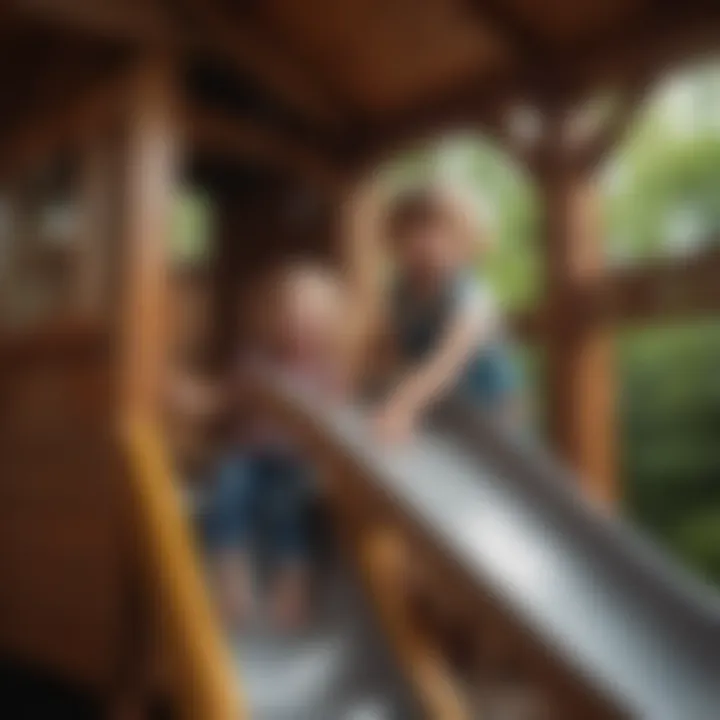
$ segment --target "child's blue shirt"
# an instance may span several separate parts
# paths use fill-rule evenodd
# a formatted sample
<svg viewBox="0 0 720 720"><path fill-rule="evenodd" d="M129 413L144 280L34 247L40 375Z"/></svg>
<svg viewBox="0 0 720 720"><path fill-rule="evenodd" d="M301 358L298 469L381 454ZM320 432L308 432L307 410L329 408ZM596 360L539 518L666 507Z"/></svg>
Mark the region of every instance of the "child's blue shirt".
<svg viewBox="0 0 720 720"><path fill-rule="evenodd" d="M456 275L430 299L414 298L409 286L401 279L395 286L392 313L392 326L402 361L412 364L423 361L437 347L450 325L459 313L471 311L478 316L478 322L487 324L483 331L483 338L460 373L451 393L459 393L477 403L490 408L495 407L517 389L517 375L510 349L505 337L492 293L484 281L465 271Z"/></svg>

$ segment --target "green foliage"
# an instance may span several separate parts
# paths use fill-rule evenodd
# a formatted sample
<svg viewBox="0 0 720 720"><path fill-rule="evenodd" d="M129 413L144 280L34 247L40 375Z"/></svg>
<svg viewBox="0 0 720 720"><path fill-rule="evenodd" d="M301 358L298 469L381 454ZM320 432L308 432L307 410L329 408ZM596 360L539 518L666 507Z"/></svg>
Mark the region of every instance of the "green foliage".
<svg viewBox="0 0 720 720"><path fill-rule="evenodd" d="M625 334L620 341L620 365L622 373L622 386L620 414L627 510L637 521L669 549L705 575L720 583L716 548L699 549L703 538L712 539L711 518L720 523L720 405L720 323L698 323L689 326L649 329ZM693 530L696 523L704 529Z"/></svg>
<svg viewBox="0 0 720 720"><path fill-rule="evenodd" d="M173 261L179 264L196 264L205 262L208 258L211 242L213 214L211 201L205 193L194 189L185 189L175 201L172 231L170 242L170 250Z"/></svg>
<svg viewBox="0 0 720 720"><path fill-rule="evenodd" d="M686 137L662 138L652 131L648 137L641 136L629 145L627 153L622 155L622 166L616 163L613 168L620 177L608 196L608 217L610 252L618 256L634 259L664 254L665 252L695 250L720 236L720 133Z"/></svg>
<svg viewBox="0 0 720 720"><path fill-rule="evenodd" d="M717 583L720 578L720 503L708 509L699 511L679 523L672 537L672 546L679 557L698 570L709 581Z"/></svg>
<svg viewBox="0 0 720 720"><path fill-rule="evenodd" d="M484 270L490 278L505 306L511 310L527 308L535 304L540 297L541 261L540 245L537 231L538 221L538 206L533 187L517 168L509 164L506 158L493 148L476 145L473 172L470 178L479 188L485 199L493 210L497 238L494 249L488 256Z"/></svg>

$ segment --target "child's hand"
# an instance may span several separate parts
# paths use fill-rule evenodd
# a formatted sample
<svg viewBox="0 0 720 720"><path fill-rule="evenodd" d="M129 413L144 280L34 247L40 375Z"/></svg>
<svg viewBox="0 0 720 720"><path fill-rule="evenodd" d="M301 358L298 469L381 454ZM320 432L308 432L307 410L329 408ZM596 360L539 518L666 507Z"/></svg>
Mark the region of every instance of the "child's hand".
<svg viewBox="0 0 720 720"><path fill-rule="evenodd" d="M410 405L391 400L382 407L375 417L373 422L375 434L380 441L387 444L398 444L408 441L412 435L416 422L416 413Z"/></svg>
<svg viewBox="0 0 720 720"><path fill-rule="evenodd" d="M187 375L177 373L171 378L167 392L167 400L171 409L183 414L194 415L211 415L218 411L221 405L221 394L218 387L206 381L202 381Z"/></svg>

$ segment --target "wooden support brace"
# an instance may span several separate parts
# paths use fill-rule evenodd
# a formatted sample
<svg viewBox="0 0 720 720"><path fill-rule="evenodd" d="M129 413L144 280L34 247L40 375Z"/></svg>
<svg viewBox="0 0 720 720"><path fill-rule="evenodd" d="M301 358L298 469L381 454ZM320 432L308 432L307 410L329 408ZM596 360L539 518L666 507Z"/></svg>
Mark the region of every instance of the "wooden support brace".
<svg viewBox="0 0 720 720"><path fill-rule="evenodd" d="M564 137L561 131L555 138L551 138L543 173L539 176L545 209L546 290L547 310L545 339L549 433L554 448L584 479L589 495L604 503L613 503L617 498L615 471L615 441L613 349L612 329L601 319L578 312L584 294L602 281L604 270L604 250L602 240L597 189L590 173L579 171L564 156Z"/></svg>
<svg viewBox="0 0 720 720"><path fill-rule="evenodd" d="M78 225L77 250L75 258L75 304L81 316L99 318L108 307L107 289L109 282L110 208L112 185L111 179L112 167L108 136L101 138L91 138L82 152L80 174L80 196L78 206Z"/></svg>
<svg viewBox="0 0 720 720"><path fill-rule="evenodd" d="M185 119L187 135L196 152L217 155L239 161L252 162L289 172L327 191L335 192L342 178L342 173L330 160L323 157L321 152L309 148L280 132L253 121L242 118L233 118L216 112L198 108L186 108Z"/></svg>
<svg viewBox="0 0 720 720"><path fill-rule="evenodd" d="M138 77L128 108L128 128L124 199L126 206L125 236L122 244L125 257L123 286L125 290L122 318L121 407L125 415L156 418L159 408L162 374L166 350L166 322L165 311L168 265L168 248L172 205L175 198L180 126L172 61L162 56L150 56Z"/></svg>
<svg viewBox="0 0 720 720"><path fill-rule="evenodd" d="M430 643L417 628L410 614L407 574L408 568L407 546L400 534L387 527L372 527L361 530L360 549L362 568L370 590L375 599L383 625L397 651L401 653L403 667L411 672L414 685L420 692L429 717L444 720L470 720L471 713L448 674L440 657L434 653Z"/></svg>
<svg viewBox="0 0 720 720"><path fill-rule="evenodd" d="M632 127L639 114L644 106L644 100L651 85L649 78L636 79L621 89L612 112L605 120L575 153L575 162L579 170L589 172L595 169L618 145Z"/></svg>
<svg viewBox="0 0 720 720"><path fill-rule="evenodd" d="M182 0L196 21L202 32L207 35L207 43L216 55L224 57L241 74L254 76L291 107L299 111L300 115L328 126L337 125L338 111L314 83L288 61L261 37L257 36L250 24L227 15L215 0Z"/></svg>
<svg viewBox="0 0 720 720"><path fill-rule="evenodd" d="M121 115L137 83L139 68L134 64L118 71L116 75L89 89L80 97L60 108L56 114L35 118L15 134L2 140L0 144L0 181L7 181L35 168L61 149L81 141L86 141L104 131Z"/></svg>

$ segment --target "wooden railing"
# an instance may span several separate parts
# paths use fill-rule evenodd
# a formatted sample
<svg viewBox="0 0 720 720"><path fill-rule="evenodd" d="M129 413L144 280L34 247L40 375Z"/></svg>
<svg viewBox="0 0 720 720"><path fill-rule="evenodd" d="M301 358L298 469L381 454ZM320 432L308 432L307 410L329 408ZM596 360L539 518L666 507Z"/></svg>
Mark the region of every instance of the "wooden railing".
<svg viewBox="0 0 720 720"><path fill-rule="evenodd" d="M359 545L362 575L387 638L394 651L395 655L426 713L427 717L439 720L470 720L474 716L469 705L436 643L437 639L419 627L417 616L413 613L410 601L412 596L407 576L408 563L406 543L394 528L380 525L376 527L371 524L360 531Z"/></svg>
<svg viewBox="0 0 720 720"><path fill-rule="evenodd" d="M167 657L170 668L172 699L182 717L207 720L241 720L247 716L239 691L229 648L225 643L212 607L168 459L158 430L145 421L129 421L123 429L131 465L131 475L135 500L137 529L146 552L144 572L156 588L163 642L163 656Z"/></svg>
<svg viewBox="0 0 720 720"><path fill-rule="evenodd" d="M380 627L400 669L428 719L433 720L471 720L474 716L448 664L442 656L434 637L421 627L412 607L412 594L407 571L408 549L406 539L391 522L382 522L369 506L353 491L352 481L332 453L323 452L319 458L326 484L324 493L336 531L335 535L350 560L357 566L371 606L378 618Z"/></svg>

